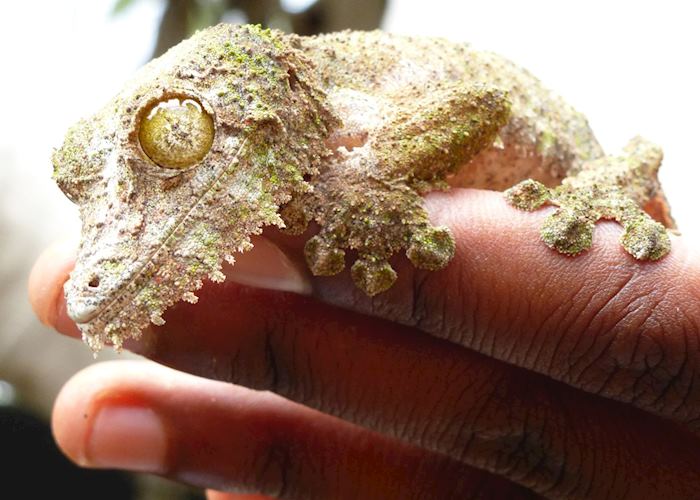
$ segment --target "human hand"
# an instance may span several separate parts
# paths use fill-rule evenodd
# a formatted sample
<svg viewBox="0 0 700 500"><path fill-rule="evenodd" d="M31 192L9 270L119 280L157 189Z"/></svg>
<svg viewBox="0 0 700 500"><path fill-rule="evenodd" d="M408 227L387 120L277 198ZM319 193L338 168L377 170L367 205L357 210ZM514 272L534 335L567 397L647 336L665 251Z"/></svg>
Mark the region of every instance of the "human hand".
<svg viewBox="0 0 700 500"><path fill-rule="evenodd" d="M351 286L347 275L285 287L311 291L311 296L248 288L232 282L204 287L198 305L179 304L166 314L166 326L151 329L129 348L180 372L153 365L130 362L104 363L82 372L68 383L56 402L53 425L58 442L69 456L81 464L150 471L204 487L225 490L238 488L284 498L409 498L524 497L529 489L548 498L693 498L700 487L700 350L700 254L674 237L672 254L657 263L635 262L616 243L621 230L611 223L598 225L593 250L572 260L550 251L535 237L544 211L528 214L509 208L497 193L455 190L428 198L434 222L450 225L457 239L457 256L446 270L430 273L415 270L403 261L395 263L400 277L393 289L370 300ZM72 264L69 258L48 253L37 262L30 285L33 303L42 320L71 336L78 332L66 316L61 287ZM298 241L279 236L275 240L294 259L300 258ZM288 399L251 391L224 382L270 390Z"/></svg>

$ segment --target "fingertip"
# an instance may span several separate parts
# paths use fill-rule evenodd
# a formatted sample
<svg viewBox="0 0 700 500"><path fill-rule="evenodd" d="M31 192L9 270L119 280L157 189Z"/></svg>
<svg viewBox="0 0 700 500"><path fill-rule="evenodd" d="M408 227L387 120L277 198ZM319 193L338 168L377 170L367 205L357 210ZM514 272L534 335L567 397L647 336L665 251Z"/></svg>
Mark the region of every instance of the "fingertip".
<svg viewBox="0 0 700 500"><path fill-rule="evenodd" d="M63 285L67 280L71 270L74 266L77 243L74 239L67 239L56 242L47 248L39 257L32 268L28 281L28 288L29 300L34 311L40 321L44 324L65 333L72 333L76 330L74 324L68 320L65 311L65 305L63 297Z"/></svg>
<svg viewBox="0 0 700 500"><path fill-rule="evenodd" d="M166 384L172 372L165 368L141 361L112 361L92 365L80 371L65 384L55 401L52 416L52 430L56 443L66 456L82 467L119 469L155 473L163 473L168 445L168 434L162 418L151 406L151 400L141 398L133 391L124 390L130 383L142 388L148 386L148 381L164 379Z"/></svg>
<svg viewBox="0 0 700 500"><path fill-rule="evenodd" d="M99 384L97 380L101 371L103 364L89 366L72 377L63 387L55 400L52 415L52 431L57 444L64 454L77 464L84 466L88 465L85 452L86 444L91 417L91 403L95 389Z"/></svg>

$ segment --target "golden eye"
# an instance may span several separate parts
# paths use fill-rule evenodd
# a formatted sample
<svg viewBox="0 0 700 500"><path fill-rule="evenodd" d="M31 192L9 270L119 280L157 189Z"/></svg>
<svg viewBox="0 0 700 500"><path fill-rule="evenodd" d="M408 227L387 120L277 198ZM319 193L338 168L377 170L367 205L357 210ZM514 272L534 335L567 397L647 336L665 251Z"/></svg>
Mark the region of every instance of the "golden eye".
<svg viewBox="0 0 700 500"><path fill-rule="evenodd" d="M214 137L214 124L211 117L199 102L191 98L173 98L157 102L147 109L140 124L139 133L139 139L142 149L151 160L161 167L173 169L183 169L191 166L202 160L211 148Z"/></svg>

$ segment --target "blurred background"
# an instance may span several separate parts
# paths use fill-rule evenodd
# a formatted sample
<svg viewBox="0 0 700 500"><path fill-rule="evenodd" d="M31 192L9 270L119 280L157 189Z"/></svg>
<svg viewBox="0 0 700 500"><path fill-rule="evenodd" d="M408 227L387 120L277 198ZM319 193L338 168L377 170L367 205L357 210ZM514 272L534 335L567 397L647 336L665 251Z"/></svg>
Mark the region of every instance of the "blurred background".
<svg viewBox="0 0 700 500"><path fill-rule="evenodd" d="M43 248L55 239L78 235L78 214L51 181L50 153L61 141L65 129L80 117L91 114L116 92L135 69L197 29L219 22L251 22L305 35L342 29L383 29L406 34L442 36L501 53L527 68L585 114L607 152L617 151L636 133L660 143L666 152L661 177L682 233L696 245L700 244L697 200L700 183L700 161L697 157L700 75L697 51L700 45L693 2L558 1L340 0L37 0L30 2L2 2L0 24L0 54L2 62L0 136L0 386L0 498L17 483L26 486L22 498L45 498L44 492L77 498L201 498L201 493L156 479L110 472L81 471L64 461L52 442L47 424L53 399L64 382L79 369L94 361L90 350L79 343L51 333L34 318L26 298L26 281L31 265ZM102 352L98 361L116 356L112 353Z"/></svg>

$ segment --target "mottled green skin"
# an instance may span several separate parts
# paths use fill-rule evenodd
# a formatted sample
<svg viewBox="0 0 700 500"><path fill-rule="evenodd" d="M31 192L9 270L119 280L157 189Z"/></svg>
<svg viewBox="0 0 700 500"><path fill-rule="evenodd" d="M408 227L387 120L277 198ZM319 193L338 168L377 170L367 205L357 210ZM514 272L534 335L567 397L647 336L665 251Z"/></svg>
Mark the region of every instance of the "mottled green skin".
<svg viewBox="0 0 700 500"><path fill-rule="evenodd" d="M218 26L201 32L143 68L100 113L75 125L54 155L54 179L80 209L84 229L76 267L66 285L68 310L95 351L108 341L119 347L126 338L137 336L148 323L163 324L161 313L179 299L194 302L203 279L222 280L221 263L250 248L250 236L269 224L300 234L312 220L320 231L308 240L304 251L311 271L317 275L333 275L345 269L347 249L358 255L350 270L356 285L371 296L388 289L397 278L388 258L402 250L416 267L434 271L448 265L456 246L448 228L432 226L423 207L421 193L456 185L502 189L530 176L535 180L508 193L512 203L531 210L549 201L562 209L545 224L544 241L563 252L576 253L587 246L593 222L600 217L618 218L626 228L623 244L638 258L657 258L662 252L648 242L664 240L665 232L649 224L639 207L651 198L663 198L655 178L659 152L642 144L625 159L606 158L582 115L544 88L534 76L500 57L440 39L402 37L378 32L348 32L305 38L250 26ZM200 162L186 168L166 168L151 161L139 144L139 128L145 113L158 101L174 97L195 99L213 119L215 134L211 150ZM622 216L612 207L625 206Z"/></svg>

